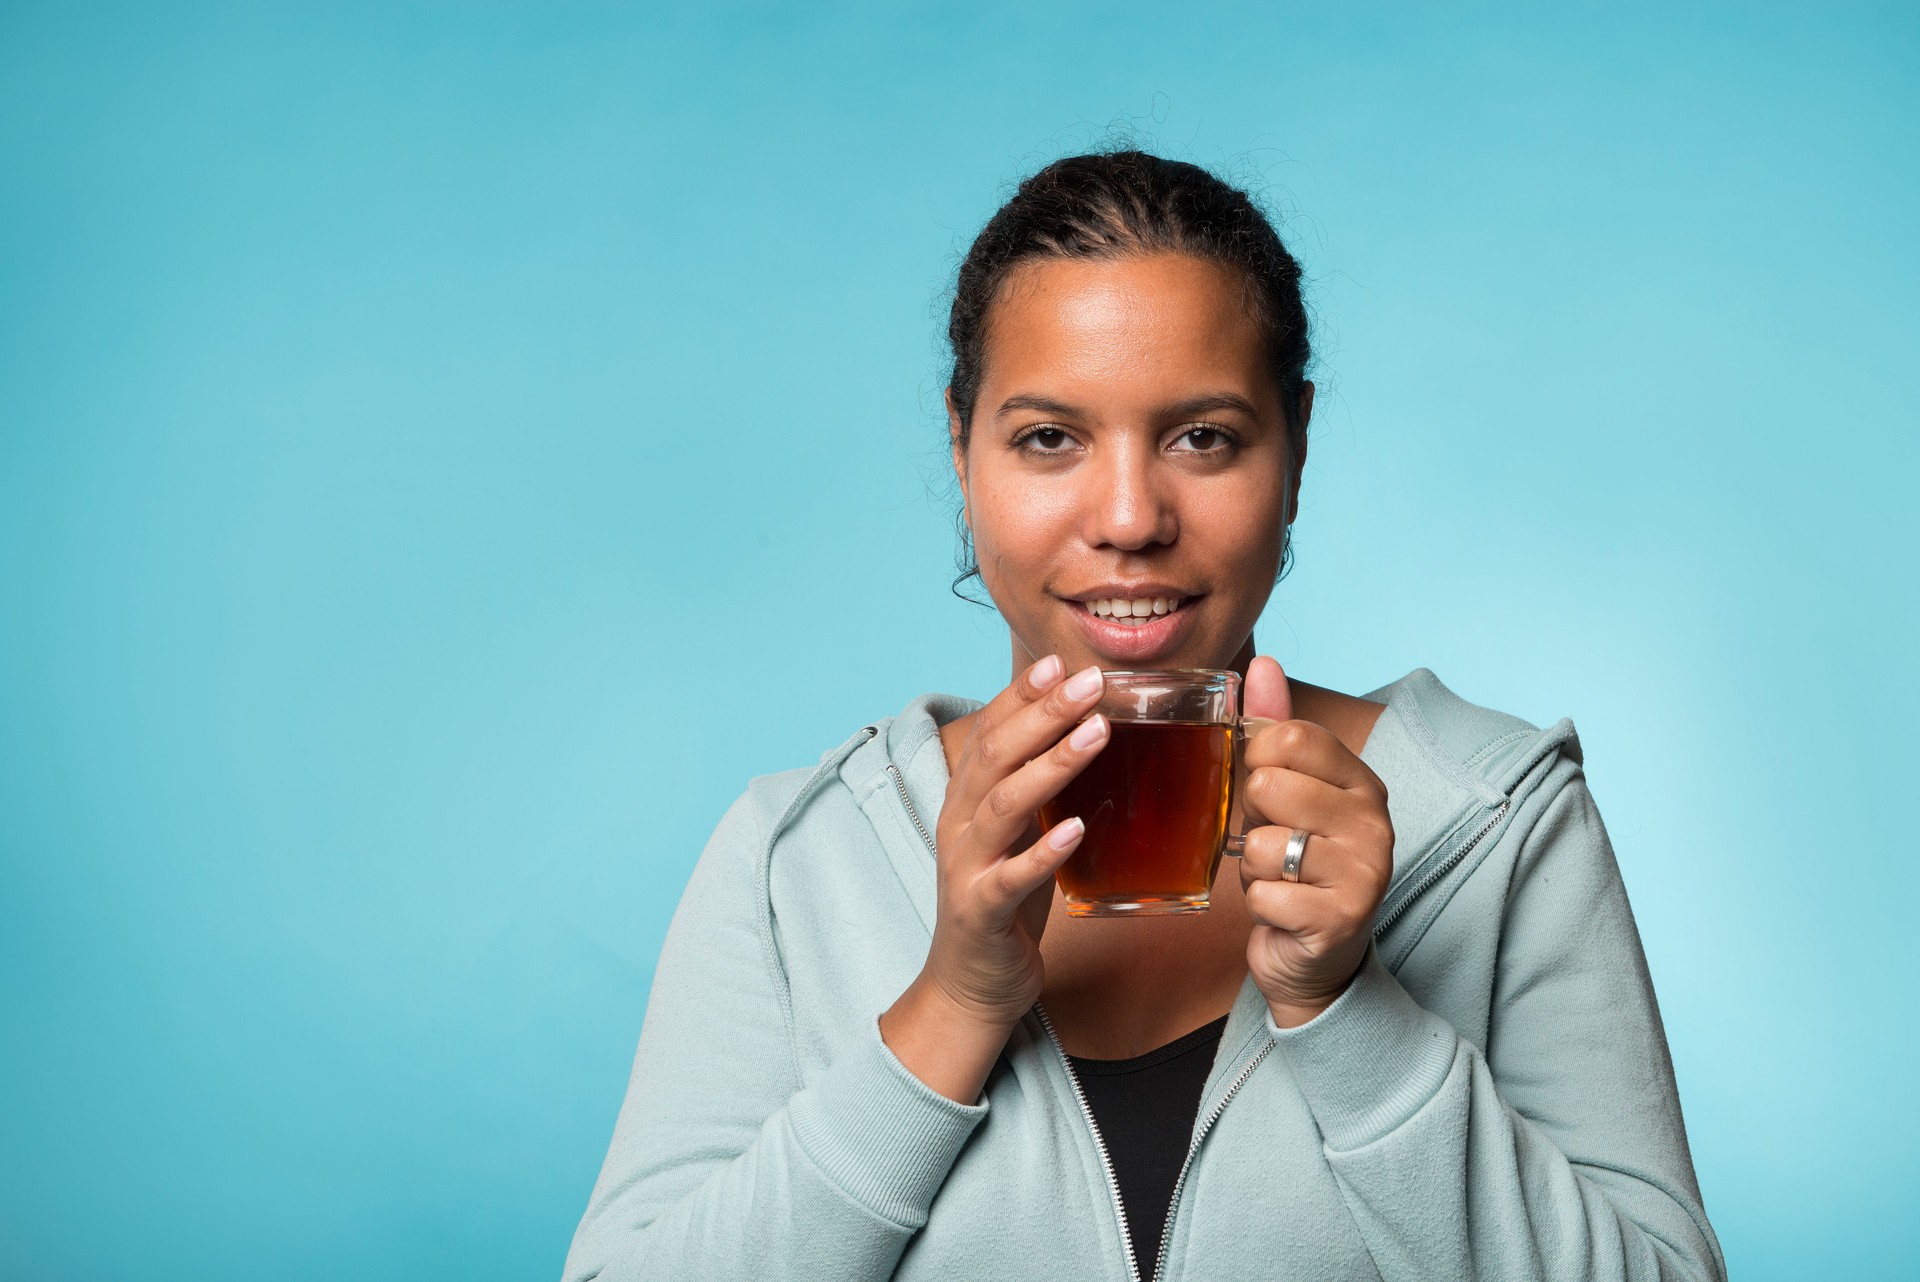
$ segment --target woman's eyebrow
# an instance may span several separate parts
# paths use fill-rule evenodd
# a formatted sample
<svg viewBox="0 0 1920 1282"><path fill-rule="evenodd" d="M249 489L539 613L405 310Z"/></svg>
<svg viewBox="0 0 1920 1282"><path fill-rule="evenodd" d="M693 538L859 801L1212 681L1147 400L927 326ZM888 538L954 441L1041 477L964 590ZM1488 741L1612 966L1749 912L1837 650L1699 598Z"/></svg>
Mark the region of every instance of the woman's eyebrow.
<svg viewBox="0 0 1920 1282"><path fill-rule="evenodd" d="M1169 417L1188 417L1219 410L1234 410L1258 419L1259 412L1247 398L1233 392L1214 392L1191 397L1168 405L1162 412ZM1078 408L1037 394L1017 394L1006 399L996 411L995 417L1003 417L1011 412L1026 410L1065 417L1078 417L1083 411Z"/></svg>
<svg viewBox="0 0 1920 1282"><path fill-rule="evenodd" d="M1169 406L1166 411L1169 417L1188 417L1219 410L1231 410L1240 412L1257 419L1260 413L1249 400L1235 393L1227 392L1216 392L1198 396L1177 402Z"/></svg>
<svg viewBox="0 0 1920 1282"><path fill-rule="evenodd" d="M1017 394L1006 399L994 414L997 419L1017 410L1032 410L1037 412L1068 417L1078 416L1081 412L1078 408L1036 394Z"/></svg>

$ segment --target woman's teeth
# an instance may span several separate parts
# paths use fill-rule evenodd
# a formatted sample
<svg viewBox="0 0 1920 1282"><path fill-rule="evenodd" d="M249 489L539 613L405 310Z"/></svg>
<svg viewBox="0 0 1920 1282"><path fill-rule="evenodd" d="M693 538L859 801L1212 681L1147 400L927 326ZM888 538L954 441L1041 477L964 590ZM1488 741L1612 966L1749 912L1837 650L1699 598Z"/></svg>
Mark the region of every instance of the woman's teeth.
<svg viewBox="0 0 1920 1282"><path fill-rule="evenodd" d="M1186 598L1172 597L1152 597L1150 598L1126 599L1119 598L1090 600L1083 603L1090 613L1132 627L1141 626L1153 617L1172 613L1178 610Z"/></svg>

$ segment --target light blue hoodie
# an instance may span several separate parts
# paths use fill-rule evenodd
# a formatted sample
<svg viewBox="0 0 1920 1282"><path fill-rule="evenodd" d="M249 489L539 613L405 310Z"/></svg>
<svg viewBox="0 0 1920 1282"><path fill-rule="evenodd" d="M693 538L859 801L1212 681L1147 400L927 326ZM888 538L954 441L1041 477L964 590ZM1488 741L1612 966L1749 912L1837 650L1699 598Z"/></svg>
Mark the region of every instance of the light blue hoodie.
<svg viewBox="0 0 1920 1282"><path fill-rule="evenodd" d="M1567 719L1545 730L1461 699L1424 668L1366 696L1387 705L1360 755L1386 784L1396 839L1394 877L1377 919L1374 945L1350 989L1308 1025L1280 1031L1249 978L1225 1025L1168 1221L1157 1277L1173 1279L1724 1279L1724 1261L1700 1201L1655 998L1621 880ZM936 914L932 830L948 779L937 726L979 705L928 695L827 754L817 768L757 778L722 819L697 866L667 934L613 1144L567 1258L566 1279L736 1280L1153 1279L1157 1262L1134 1260L1103 1145L1038 1007L1016 1027L977 1104L950 1102L908 1073L880 1039L876 1020L922 968Z"/></svg>

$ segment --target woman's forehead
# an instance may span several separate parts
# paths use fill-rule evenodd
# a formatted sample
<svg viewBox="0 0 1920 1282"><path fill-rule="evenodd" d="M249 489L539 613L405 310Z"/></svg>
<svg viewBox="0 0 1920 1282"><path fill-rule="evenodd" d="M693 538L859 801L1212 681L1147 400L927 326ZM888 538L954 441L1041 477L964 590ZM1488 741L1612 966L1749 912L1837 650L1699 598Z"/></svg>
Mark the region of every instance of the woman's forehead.
<svg viewBox="0 0 1920 1282"><path fill-rule="evenodd" d="M1243 279L1232 269L1184 255L1159 254L1111 259L1040 259L1021 265L993 305L980 408L992 415L1008 396L1039 396L1071 403L1192 396L1199 389L1236 393L1257 404L1275 395L1258 323L1249 313Z"/></svg>

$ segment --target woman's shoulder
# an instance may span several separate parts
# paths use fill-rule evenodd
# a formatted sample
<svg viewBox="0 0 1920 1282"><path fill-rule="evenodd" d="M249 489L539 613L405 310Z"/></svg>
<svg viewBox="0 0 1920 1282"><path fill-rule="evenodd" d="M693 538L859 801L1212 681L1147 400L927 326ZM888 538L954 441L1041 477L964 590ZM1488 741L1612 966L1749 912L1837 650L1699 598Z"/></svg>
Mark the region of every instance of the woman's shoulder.
<svg viewBox="0 0 1920 1282"><path fill-rule="evenodd" d="M1421 667L1361 697L1387 705L1368 744L1368 756L1394 751L1416 754L1432 767L1477 791L1507 794L1520 779L1547 757L1564 757L1577 767L1584 759L1573 721L1565 716L1544 727L1522 717L1470 699L1450 688L1429 668Z"/></svg>
<svg viewBox="0 0 1920 1282"><path fill-rule="evenodd" d="M814 763L752 776L730 810L757 829L763 839L778 835L800 812L832 797L857 803L878 786L893 787L895 777L919 804L935 803L945 784L945 761L938 748L939 726L981 706L976 700L935 692L918 696L896 713L873 717L821 752Z"/></svg>

